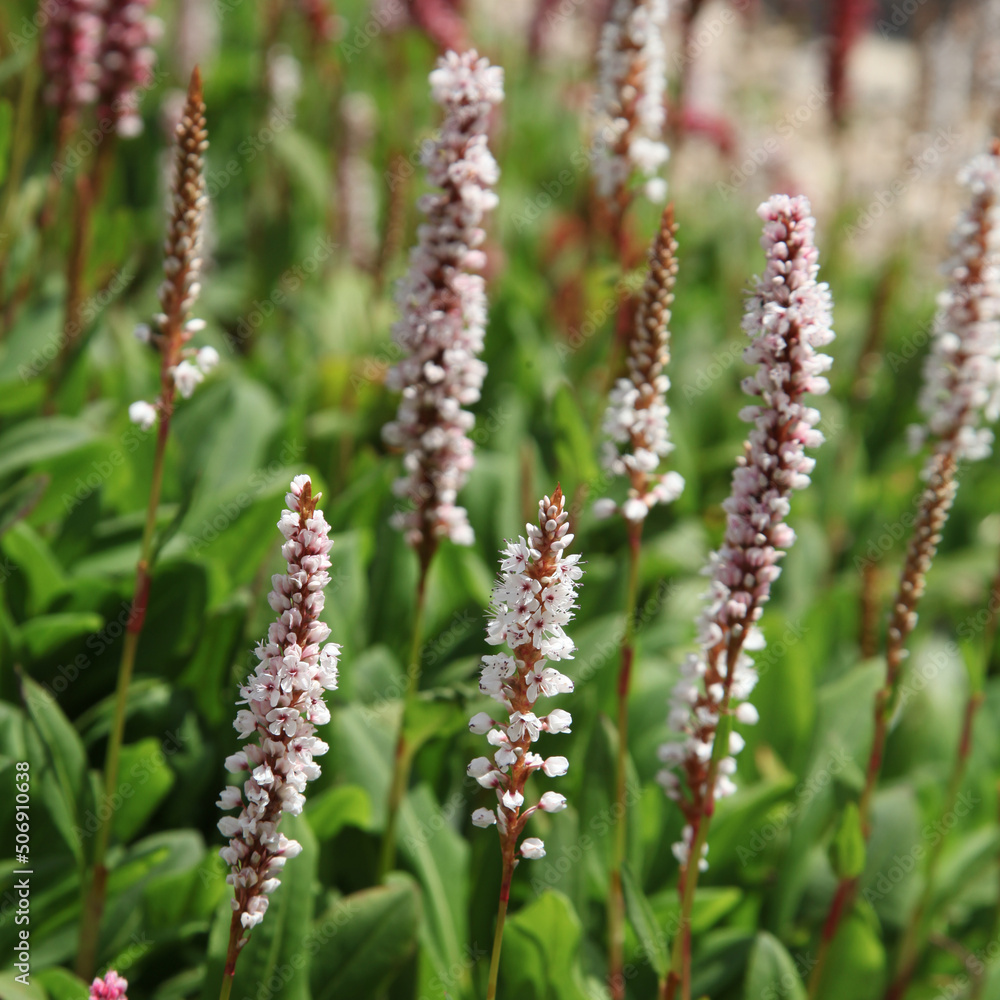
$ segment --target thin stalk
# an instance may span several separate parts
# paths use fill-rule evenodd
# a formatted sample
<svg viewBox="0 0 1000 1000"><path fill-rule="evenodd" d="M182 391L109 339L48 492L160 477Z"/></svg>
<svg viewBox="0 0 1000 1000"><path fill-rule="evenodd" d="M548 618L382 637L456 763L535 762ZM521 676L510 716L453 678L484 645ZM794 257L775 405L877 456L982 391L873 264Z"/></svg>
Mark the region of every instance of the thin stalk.
<svg viewBox="0 0 1000 1000"><path fill-rule="evenodd" d="M150 562L157 515L161 496L166 448L169 432L174 386L168 375L163 383L164 403L159 422L150 493L130 611L119 668L114 715L106 752L104 794L105 802L110 802L117 791L120 755L124 732L128 693L135 664L137 649L145 618L150 588ZM106 857L112 823L109 816L99 822L93 860L92 875L82 911L76 971L83 980L90 980L95 967L100 921L103 911L107 876Z"/></svg>
<svg viewBox="0 0 1000 1000"><path fill-rule="evenodd" d="M627 837L626 818L626 778L628 715L628 700L634 657L635 616L638 592L639 566L643 521L628 523L629 553L629 567L621 661L618 683L618 741L616 761L616 783L615 798L617 819L615 830L608 910L609 967L608 981L613 1000L625 1000L624 961L625 923L625 906L621 875L625 858Z"/></svg>
<svg viewBox="0 0 1000 1000"><path fill-rule="evenodd" d="M886 1000L902 1000L916 967L920 954L920 944L924 923L934 886L937 870L945 839L943 835L932 847L928 860L923 891L908 923L900 949L896 974L886 993ZM977 712L986 697L974 676L970 681L973 687L967 700L959 742L943 805L943 817L954 811L971 752L973 727ZM989 671L997 627L997 609L1000 604L1000 567L990 586L987 609L989 615L984 629L983 646L983 667L981 677L985 677Z"/></svg>
<svg viewBox="0 0 1000 1000"><path fill-rule="evenodd" d="M49 387L49 396L53 395L67 373L77 349L77 342L83 333L83 306L87 290L85 277L92 241L93 209L102 197L113 165L114 135L110 133L98 148L91 171L86 175L79 176L76 181L70 246L67 262L67 294L63 335L53 380Z"/></svg>
<svg viewBox="0 0 1000 1000"><path fill-rule="evenodd" d="M22 78L12 143L10 167L0 205L0 230L5 238L0 241L0 293L3 286L3 277L10 250L14 242L10 234L10 211L15 192L19 189L30 148L32 136L31 122L34 106L34 100L39 78L40 65L37 55L29 59Z"/></svg>
<svg viewBox="0 0 1000 1000"><path fill-rule="evenodd" d="M981 963L978 974L974 976L972 988L970 995L970 1000L981 1000L991 967L990 963ZM997 904L994 910L994 917L990 937L991 942L1000 936L1000 884L997 889ZM1000 808L1000 780L996 786L998 808ZM998 825L1000 825L1000 814L997 818Z"/></svg>
<svg viewBox="0 0 1000 1000"><path fill-rule="evenodd" d="M486 1000L494 1000L496 993L497 982L504 927L515 860L512 855L505 852L503 860L503 870L496 928L494 936L487 991Z"/></svg>
<svg viewBox="0 0 1000 1000"><path fill-rule="evenodd" d="M933 458L927 487L922 497L919 512L908 547L903 569L892 607L886 651L886 674L884 684L875 695L874 734L867 765L865 784L859 800L859 810L862 833L867 843L871 832L871 807L881 771L890 726L900 699L907 642L915 620L915 611L923 592L926 573L935 553L941 530L946 520L955 494L957 461L953 450L946 449ZM859 880L844 878L839 883L821 934L816 963L809 978L808 997L813 1000L818 996L829 952L843 916L849 912Z"/></svg>
<svg viewBox="0 0 1000 1000"><path fill-rule="evenodd" d="M924 921L935 885L935 877L946 836L941 836L933 845L929 855L923 890L908 923L900 949L896 974L885 995L885 1000L902 1000L908 987L920 955L920 945ZM967 702L959 745L946 793L942 815L946 817L954 811L970 754L973 724L976 713L984 698L982 691L972 692Z"/></svg>
<svg viewBox="0 0 1000 1000"><path fill-rule="evenodd" d="M387 816L378 871L378 881L381 882L393 867L395 860L398 813L408 785L412 760L412 750L406 738L405 727L407 717L412 711L412 705L418 691L421 671L420 659L426 599L426 585L430 559L422 559L417 586L413 630L407 672L407 682L394 758L394 763L387 807Z"/></svg>
<svg viewBox="0 0 1000 1000"><path fill-rule="evenodd" d="M235 969L239 953L245 941L240 915L234 912L231 918L230 931L224 973L220 991L220 1000L228 1000L231 992L235 974Z"/></svg>
<svg viewBox="0 0 1000 1000"><path fill-rule="evenodd" d="M674 1000L678 986L682 986L682 1000L689 1000L690 988L690 953L691 947L690 922L698 879L702 849L707 842L711 819L714 812L714 790L720 762L728 752L730 726L724 723L730 719L729 712L730 695L727 690L719 711L719 726L715 733L712 755L706 780L709 800L702 815L698 821L681 882L681 909L678 927L672 946L670 971L666 979L662 994L663 1000ZM734 642L730 649L727 676L732 677L733 667L742 647L742 638L738 643Z"/></svg>

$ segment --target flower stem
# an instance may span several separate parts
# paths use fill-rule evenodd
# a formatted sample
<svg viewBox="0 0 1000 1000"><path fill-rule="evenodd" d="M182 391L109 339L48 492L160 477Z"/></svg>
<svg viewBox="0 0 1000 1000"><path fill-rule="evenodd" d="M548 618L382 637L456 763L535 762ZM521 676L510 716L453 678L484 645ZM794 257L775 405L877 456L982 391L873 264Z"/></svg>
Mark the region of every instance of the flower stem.
<svg viewBox="0 0 1000 1000"><path fill-rule="evenodd" d="M19 189L31 146L34 100L40 76L40 62L37 54L29 59L22 77L10 154L10 166L3 195L0 199L0 226L6 234L10 232L9 217L15 194ZM16 241L7 238L0 245L0 292L3 285L3 278L11 247Z"/></svg>
<svg viewBox="0 0 1000 1000"><path fill-rule="evenodd" d="M898 957L896 974L885 995L885 1000L902 1000L908 987L920 955L920 942L925 917L935 885L935 878L945 838L943 834L933 845L929 854L923 890L906 928ZM984 698L982 691L973 691L967 701L958 750L951 773L941 816L947 818L954 811L970 753L972 732L975 715Z"/></svg>
<svg viewBox="0 0 1000 1000"><path fill-rule="evenodd" d="M926 915L934 887L935 877L945 839L943 835L934 844L929 855L922 894L910 917L899 952L896 974L886 993L886 1000L902 1000L914 972L920 952L920 940ZM970 677L971 690L966 705L958 746L943 805L942 815L946 817L954 811L971 752L973 727L977 712L985 697L981 684L975 677ZM988 674L997 628L997 609L1000 604L1000 568L998 568L990 587L987 607L988 617L984 630L984 662L981 678Z"/></svg>
<svg viewBox="0 0 1000 1000"><path fill-rule="evenodd" d="M608 909L609 966L608 982L613 1000L625 1000L624 960L625 924L625 908L621 874L626 852L627 835L626 812L626 775L628 728L628 700L635 650L634 644L636 607L638 594L639 566L643 521L628 521L629 567L621 661L618 684L618 740L616 762L615 812L617 817L613 845L613 854Z"/></svg>
<svg viewBox="0 0 1000 1000"><path fill-rule="evenodd" d="M223 978L219 1000L229 1000L233 983L233 976L227 972Z"/></svg>
<svg viewBox="0 0 1000 1000"><path fill-rule="evenodd" d="M398 814L409 780L413 752L406 738L405 725L418 691L421 671L420 658L426 598L426 586L430 560L422 559L417 585L414 622L407 671L407 682L394 758L393 772L390 784L385 832L383 838L377 879L381 883L394 866L396 846L395 842Z"/></svg>
<svg viewBox="0 0 1000 1000"><path fill-rule="evenodd" d="M120 755L124 732L128 692L134 668L139 640L144 623L150 587L150 562L157 515L162 489L166 447L169 431L173 392L173 381L167 375L163 390L165 394L158 427L150 493L131 606L119 667L114 716L108 740L104 771L104 802L111 802L117 790ZM95 968L101 916L103 912L107 877L106 856L111 830L111 816L108 810L98 810L99 821L92 866L92 873L82 909L76 969L78 975L86 981L92 977Z"/></svg>
<svg viewBox="0 0 1000 1000"><path fill-rule="evenodd" d="M486 1000L494 1000L496 993L497 982L504 927L514 866L515 862L512 854L505 851L503 861L503 870L496 929L494 937Z"/></svg>
<svg viewBox="0 0 1000 1000"><path fill-rule="evenodd" d="M713 750L705 783L708 798L694 831L694 836L681 877L681 908L678 928L674 938L671 954L671 965L663 994L664 1000L674 1000L678 986L682 984L682 1000L689 1000L690 982L686 972L690 967L690 922L698 879L702 849L707 841L710 823L714 810L714 792L720 761L728 754L730 724L729 704L730 698L728 691L719 708L719 724L714 737ZM742 646L741 639L730 646L727 676L732 676L733 668Z"/></svg>

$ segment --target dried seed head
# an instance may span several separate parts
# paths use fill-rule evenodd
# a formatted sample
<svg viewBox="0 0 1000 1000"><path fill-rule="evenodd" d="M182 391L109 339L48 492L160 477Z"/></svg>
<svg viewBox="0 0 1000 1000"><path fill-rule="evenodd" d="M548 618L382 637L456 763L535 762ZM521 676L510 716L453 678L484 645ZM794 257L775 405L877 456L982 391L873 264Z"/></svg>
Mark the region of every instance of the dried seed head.
<svg viewBox="0 0 1000 1000"><path fill-rule="evenodd" d="M641 521L655 504L671 502L680 495L685 481L677 472L657 473L661 459L673 450L668 428L669 407L666 401L669 379L665 372L669 359L669 325L677 267L676 225L673 219L673 207L669 204L662 215L660 226L649 251L649 269L638 299L633 326L628 340L627 377L619 378L611 392L603 426L606 437L604 465L614 475L628 477L630 482L629 499L619 508L609 499L596 501L595 512L604 517L619 510L630 521Z"/></svg>

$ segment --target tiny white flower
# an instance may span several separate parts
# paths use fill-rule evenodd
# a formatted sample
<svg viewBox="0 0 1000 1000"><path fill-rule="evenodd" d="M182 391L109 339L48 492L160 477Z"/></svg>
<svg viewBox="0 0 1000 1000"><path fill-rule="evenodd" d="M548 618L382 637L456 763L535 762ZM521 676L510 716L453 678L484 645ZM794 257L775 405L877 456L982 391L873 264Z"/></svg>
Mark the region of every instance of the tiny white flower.
<svg viewBox="0 0 1000 1000"><path fill-rule="evenodd" d="M488 713L483 712L479 712L469 721L469 728L472 733L479 735L483 735L487 733L494 724Z"/></svg>
<svg viewBox="0 0 1000 1000"><path fill-rule="evenodd" d="M601 498L594 502L592 510L596 519L603 520L611 517L618 511L618 505L612 498Z"/></svg>
<svg viewBox="0 0 1000 1000"><path fill-rule="evenodd" d="M205 346L198 350L195 358L195 362L197 366L204 374L208 374L219 362L220 358L217 350L211 346Z"/></svg>
<svg viewBox="0 0 1000 1000"><path fill-rule="evenodd" d="M479 808L474 811L472 815L472 821L475 826L481 828L485 828L497 824L497 818L494 810L483 808Z"/></svg>
<svg viewBox="0 0 1000 1000"><path fill-rule="evenodd" d="M130 404L128 412L130 421L138 426L143 430L148 430L155 424L157 417L157 412L154 406L145 401L140 400Z"/></svg>
<svg viewBox="0 0 1000 1000"><path fill-rule="evenodd" d="M555 709L547 715L547 727L549 732L554 734L571 732L572 717L570 713L561 709Z"/></svg>
<svg viewBox="0 0 1000 1000"><path fill-rule="evenodd" d="M565 775L568 770L568 760L565 756L557 756L548 757L543 764L543 772L549 777L556 777Z"/></svg>
<svg viewBox="0 0 1000 1000"><path fill-rule="evenodd" d="M520 808L524 801L523 795L519 792L508 790L503 792L501 799L502 804L508 809L514 810Z"/></svg>
<svg viewBox="0 0 1000 1000"><path fill-rule="evenodd" d="M567 801L564 795L553 791L546 791L541 797L539 804L540 808L546 812L557 812L565 809L567 805Z"/></svg>
<svg viewBox="0 0 1000 1000"><path fill-rule="evenodd" d="M472 760L467 767L467 774L472 777L477 779L493 769L493 764L487 757L481 756Z"/></svg>
<svg viewBox="0 0 1000 1000"><path fill-rule="evenodd" d="M203 381L204 375L202 371L189 361L183 360L172 369L172 376L178 391L183 398L190 398L198 384Z"/></svg>
<svg viewBox="0 0 1000 1000"><path fill-rule="evenodd" d="M749 702L743 702L736 708L735 715L736 720L741 723L747 725L755 725L759 720L759 713L755 706Z"/></svg>
<svg viewBox="0 0 1000 1000"><path fill-rule="evenodd" d="M538 838L531 837L525 839L520 846L520 852L525 859L542 859L545 855L544 842Z"/></svg>

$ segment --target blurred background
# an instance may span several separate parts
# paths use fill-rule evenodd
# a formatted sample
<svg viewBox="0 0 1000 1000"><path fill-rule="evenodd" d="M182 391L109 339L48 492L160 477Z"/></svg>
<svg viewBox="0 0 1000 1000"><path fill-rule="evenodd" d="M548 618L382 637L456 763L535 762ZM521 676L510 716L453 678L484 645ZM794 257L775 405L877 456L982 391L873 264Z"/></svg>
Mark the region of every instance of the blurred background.
<svg viewBox="0 0 1000 1000"><path fill-rule="evenodd" d="M283 568L275 525L291 475L310 472L336 536L326 619L344 649L322 777L309 788L307 812L285 830L305 844L239 964L234 998L482 997L501 869L494 833L471 828L469 813L491 797L464 773L483 741L469 734L496 554L559 481L570 498L586 568L575 637L573 732L558 749L570 759L566 812L530 821L549 853L518 870L500 974L502 999L603 998L605 911L613 814L614 709L625 585L623 525L593 520L588 503L609 490L598 457L621 269L593 188L589 158L595 46L609 4L593 0L159 0L154 64L129 135L113 135L91 111L66 135L46 98L38 45L46 14L30 0L6 0L0 13L0 725L0 830L11 830L13 762L33 762L32 986L14 981L14 860L0 866L0 998L63 1000L87 995L73 975L83 870L93 849L102 765L151 472L153 434L128 423L128 404L156 393L158 360L132 333L158 309L170 139L194 64L206 79L210 210L199 315L222 362L193 398L179 403L168 458L150 606L129 704L99 962L127 976L133 998L215 1000L230 914L216 822L238 686L269 623L269 575ZM667 37L669 189L679 223L680 268L672 329L671 464L688 483L679 502L654 511L645 530L629 754L629 863L662 927L676 911L678 813L655 782L669 692L693 640L707 555L719 542L733 461L742 448L743 294L763 264L755 206L773 191L808 194L818 218L821 275L833 288L837 339L813 487L792 501L796 541L761 624L768 639L735 797L720 803L695 913L694 996L801 1000L832 891L838 816L863 783L874 694L885 668L876 655L922 482L906 440L960 192L957 169L989 145L1000 105L1000 2L676 2ZM912 997L1000 997L997 793L1000 705L990 592L1000 549L1000 483L995 458L967 467L923 603L902 704L891 738L858 902L836 941L824 997L863 1000L884 995L902 930L921 892L926 851L947 833ZM440 49L473 45L506 70L506 92L489 140L502 172L488 238L488 377L476 414L476 466L461 497L477 536L469 550L445 544L431 571L414 780L401 816L398 873L373 889L411 628L416 559L389 524L399 463L379 437L397 402L382 382L395 358L392 291L413 241L424 184L419 151L439 123L426 80ZM985 691L958 808L941 812L971 689ZM642 941L628 929L629 996L652 997L657 979ZM640 265L659 212L639 202L626 229L630 264ZM89 243L77 244L82 182L103 156L104 181L91 196ZM74 247L79 259L79 323L64 327Z"/></svg>

